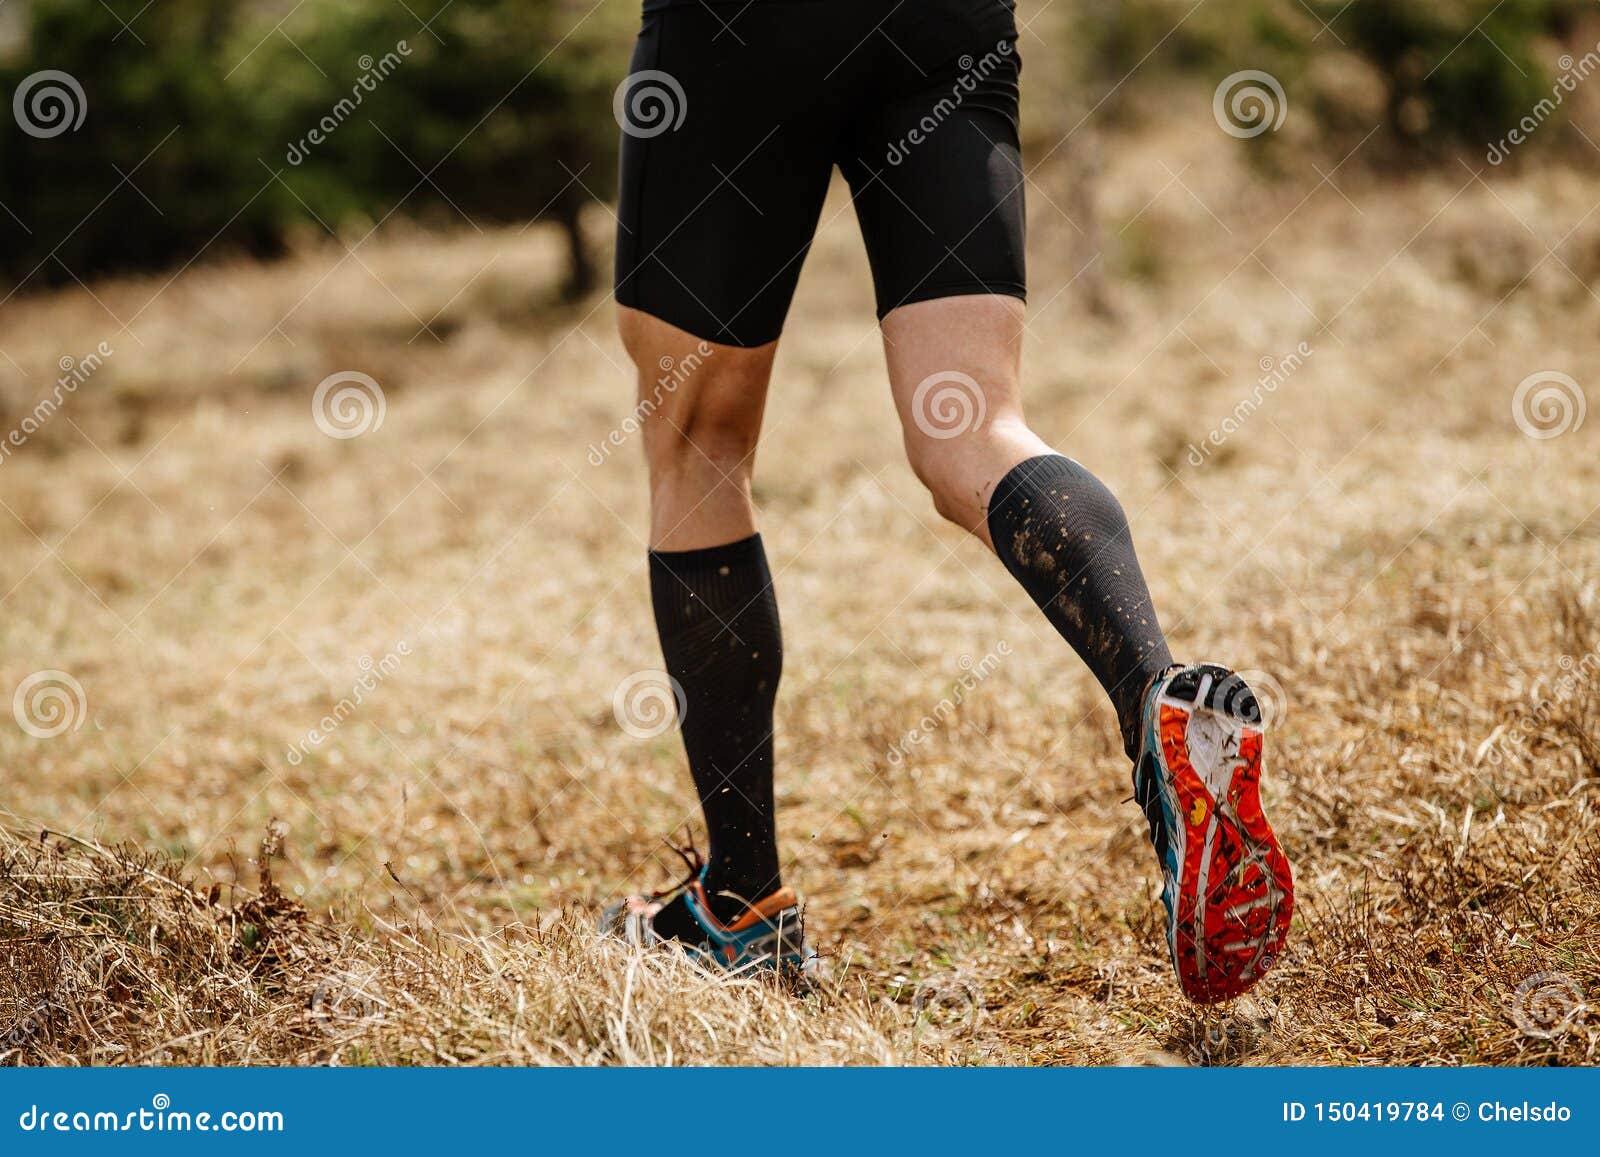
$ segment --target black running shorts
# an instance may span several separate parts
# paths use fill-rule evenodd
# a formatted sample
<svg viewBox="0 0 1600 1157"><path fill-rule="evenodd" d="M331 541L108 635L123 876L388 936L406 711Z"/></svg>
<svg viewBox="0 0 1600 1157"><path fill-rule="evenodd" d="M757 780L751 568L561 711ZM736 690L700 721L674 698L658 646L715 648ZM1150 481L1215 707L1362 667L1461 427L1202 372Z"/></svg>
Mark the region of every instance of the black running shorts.
<svg viewBox="0 0 1600 1157"><path fill-rule="evenodd" d="M1018 61L1013 0L647 0L630 72L616 92L615 111L623 128L616 299L711 342L754 348L778 338L836 165L848 181L875 280L879 318L907 303L964 294L1025 296L1023 175L1018 148Z"/></svg>

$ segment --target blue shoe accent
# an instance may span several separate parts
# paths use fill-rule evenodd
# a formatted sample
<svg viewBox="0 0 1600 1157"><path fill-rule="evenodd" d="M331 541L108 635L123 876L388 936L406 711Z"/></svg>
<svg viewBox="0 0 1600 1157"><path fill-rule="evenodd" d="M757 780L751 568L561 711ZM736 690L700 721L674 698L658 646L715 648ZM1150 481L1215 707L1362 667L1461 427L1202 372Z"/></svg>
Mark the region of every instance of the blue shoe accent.
<svg viewBox="0 0 1600 1157"><path fill-rule="evenodd" d="M1171 836L1177 829L1176 804L1162 768L1159 726L1159 699L1169 683L1182 669L1176 668L1153 680L1144 697L1141 721L1141 747L1133 772L1134 799L1148 820L1150 838L1163 870L1162 900L1168 914L1167 927L1169 950L1173 948L1178 884L1181 874L1181 850Z"/></svg>
<svg viewBox="0 0 1600 1157"><path fill-rule="evenodd" d="M705 871L684 892L687 909L707 938L701 945L684 945L691 954L710 959L723 968L734 971L749 967L803 969L816 955L803 936L803 911L792 891L786 888L747 909L746 915L732 926L723 926L709 909L703 882Z"/></svg>
<svg viewBox="0 0 1600 1157"><path fill-rule="evenodd" d="M747 908L743 917L731 925L723 925L710 910L704 886L705 867L697 874L674 891L654 897L631 897L607 909L601 919L601 931L643 947L669 944L680 948L698 962L732 972L759 969L773 969L787 972L809 970L818 957L804 937L802 905L791 889L785 887ZM705 938L696 943L660 936L653 927L652 916L681 890L687 910Z"/></svg>

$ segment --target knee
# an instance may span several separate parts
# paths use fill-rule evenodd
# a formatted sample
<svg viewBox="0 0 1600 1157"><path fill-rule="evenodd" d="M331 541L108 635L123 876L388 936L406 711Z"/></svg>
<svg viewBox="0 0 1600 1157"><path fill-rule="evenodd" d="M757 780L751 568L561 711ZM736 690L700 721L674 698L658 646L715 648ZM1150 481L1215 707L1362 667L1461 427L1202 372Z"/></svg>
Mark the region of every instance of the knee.
<svg viewBox="0 0 1600 1157"><path fill-rule="evenodd" d="M691 377L680 382L669 374L644 401L651 410L645 421L645 447L652 473L676 474L688 471L716 472L733 478L748 473L759 436L762 413L762 381L741 374L737 368L718 366L708 362L693 369Z"/></svg>
<svg viewBox="0 0 1600 1157"><path fill-rule="evenodd" d="M908 441L908 457L913 471L926 488L939 515L965 529L975 531L985 522L990 494L1010 465L1043 445L1019 417L1003 416L955 438L943 440L921 437Z"/></svg>
<svg viewBox="0 0 1600 1157"><path fill-rule="evenodd" d="M929 493L936 511L943 518L967 529L972 529L974 522L974 508L981 500L964 464L965 451L942 443L923 442L910 449L908 456L913 472Z"/></svg>
<svg viewBox="0 0 1600 1157"><path fill-rule="evenodd" d="M652 473L673 474L703 469L733 476L747 471L758 440L758 422L748 421L744 415L706 407L695 407L681 414L659 415L648 423L645 441L646 454Z"/></svg>
<svg viewBox="0 0 1600 1157"><path fill-rule="evenodd" d="M640 312L624 308L618 310L618 327L625 349L638 371L638 398L635 414L642 428L646 455L653 477L719 472L732 476L747 468L758 438L773 350L753 350L713 345Z"/></svg>
<svg viewBox="0 0 1600 1157"><path fill-rule="evenodd" d="M970 523L970 511L972 503L964 500L961 481L953 472L936 463L923 460L913 462L913 470L928 492L937 513L944 519L965 526Z"/></svg>

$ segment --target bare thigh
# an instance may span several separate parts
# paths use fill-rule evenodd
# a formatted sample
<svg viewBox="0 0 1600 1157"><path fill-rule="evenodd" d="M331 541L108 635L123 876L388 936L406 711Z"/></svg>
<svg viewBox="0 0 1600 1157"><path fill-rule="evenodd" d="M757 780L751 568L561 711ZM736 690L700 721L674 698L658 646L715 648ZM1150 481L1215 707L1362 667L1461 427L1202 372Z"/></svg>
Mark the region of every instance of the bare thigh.
<svg viewBox="0 0 1600 1157"><path fill-rule="evenodd" d="M885 316L882 326L891 387L909 461L920 479L929 487L939 512L987 541L986 509L994 488L1012 467L1031 457L1054 451L1025 424L1020 380L1024 306L1018 299L997 294L943 298L902 307Z"/></svg>

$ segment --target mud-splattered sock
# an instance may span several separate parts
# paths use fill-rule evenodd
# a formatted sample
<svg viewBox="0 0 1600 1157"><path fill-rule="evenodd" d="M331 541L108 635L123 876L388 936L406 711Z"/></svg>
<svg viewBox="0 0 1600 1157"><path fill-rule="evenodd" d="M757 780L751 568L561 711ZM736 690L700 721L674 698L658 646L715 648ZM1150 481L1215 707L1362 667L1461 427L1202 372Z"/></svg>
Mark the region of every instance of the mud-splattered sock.
<svg viewBox="0 0 1600 1157"><path fill-rule="evenodd" d="M1127 519L1119 502L1100 481L1069 457L1044 454L1020 463L1001 480L991 499L987 519L996 553L1054 626L1089 667L1113 701L1129 758L1137 756L1142 693L1152 679L1173 663L1133 547Z"/></svg>
<svg viewBox="0 0 1600 1157"><path fill-rule="evenodd" d="M761 538L757 536L704 550L650 553L652 600L667 671L683 690L680 729L711 842L705 884L713 914L728 923L739 918L748 902L756 902L782 886L775 832L773 776L773 707L782 667L782 643L777 603ZM661 935L698 939L697 930L681 898L668 905L653 921Z"/></svg>

